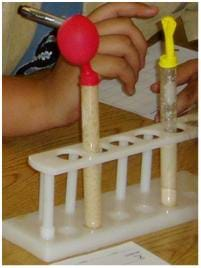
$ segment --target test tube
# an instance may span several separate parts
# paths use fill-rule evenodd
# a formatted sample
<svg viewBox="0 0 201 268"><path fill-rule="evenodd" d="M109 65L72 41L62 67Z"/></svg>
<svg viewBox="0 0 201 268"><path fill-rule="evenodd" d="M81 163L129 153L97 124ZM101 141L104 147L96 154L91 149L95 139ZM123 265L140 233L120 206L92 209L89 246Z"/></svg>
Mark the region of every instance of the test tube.
<svg viewBox="0 0 201 268"><path fill-rule="evenodd" d="M73 65L77 65L81 67L80 83L81 87L82 124L82 130L83 146L85 150L92 154L100 152L99 139L99 117L98 94L99 75L91 69L90 62L97 52L99 44L99 35L95 25L86 17L79 15L75 15L65 21L63 19L47 13L27 6L21 6L18 11L20 14L28 19L47 26L59 28L58 30L57 39L59 49L64 58ZM85 210L85 225L90 228L95 229L100 227L102 223L101 183L101 165L95 165L97 166L89 167L84 169L84 188ZM72 178L76 179L76 174L71 172L71 181L70 185L74 188L74 193L70 196L70 200L74 202L70 206L66 205L66 212L74 211L75 192L76 182L72 183ZM40 210L42 211L42 206Z"/></svg>
<svg viewBox="0 0 201 268"><path fill-rule="evenodd" d="M58 45L61 53L68 62L81 67L80 79L81 93L81 103L82 125L82 136L83 148L90 154L89 158L93 160L93 155L100 152L99 139L99 110L98 91L98 87L100 80L98 74L94 72L90 64L90 62L97 52L99 44L99 36L95 25L86 17L80 15L76 15L65 21L59 29L57 37ZM85 224L88 228L93 229L99 228L102 223L101 181L101 165L94 165L84 169L84 196L85 218Z"/></svg>
<svg viewBox="0 0 201 268"><path fill-rule="evenodd" d="M176 70L177 60L176 56L174 52L174 43L173 36L175 31L176 25L174 18L170 16L167 16L162 19L162 24L164 32L165 38L165 46L166 54L162 55L159 62L160 70L160 116L161 120L164 130L168 133L175 133L177 130L176 121L177 117L176 102ZM177 164L177 144L170 144L172 145L167 145L161 148L161 155L160 159L161 165L161 203L166 206L171 207L176 205L176 186Z"/></svg>
<svg viewBox="0 0 201 268"><path fill-rule="evenodd" d="M100 152L99 139L99 115L98 92L98 86L82 86L81 89L82 123L82 128L83 146L85 150L91 153L96 153ZM101 190L101 165L97 165L83 169L84 179L84 194L85 216L85 222L86 226L92 229L95 229L100 227L102 223L102 213Z"/></svg>
<svg viewBox="0 0 201 268"><path fill-rule="evenodd" d="M176 76L176 68L164 69L161 68L160 74L161 84L161 96L160 105L161 121L163 124L165 131L172 133L176 131ZM177 162L177 144L170 144L172 145L167 145L161 148L161 197L162 204L168 206L172 206L176 205L176 184Z"/></svg>

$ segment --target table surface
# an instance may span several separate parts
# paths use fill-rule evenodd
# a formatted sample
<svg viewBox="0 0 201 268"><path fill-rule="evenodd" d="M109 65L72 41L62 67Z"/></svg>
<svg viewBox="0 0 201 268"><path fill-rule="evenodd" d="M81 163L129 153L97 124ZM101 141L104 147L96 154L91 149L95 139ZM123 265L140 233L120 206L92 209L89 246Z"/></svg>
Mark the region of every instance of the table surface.
<svg viewBox="0 0 201 268"><path fill-rule="evenodd" d="M24 137L10 138L6 140L3 145L3 179L2 183L3 187L3 219L28 213L37 210L38 204L39 174L28 166L27 161L28 155L55 148L80 142L81 140L81 132L80 123L78 122L67 127L59 128ZM133 239L133 241L137 243L172 264L198 264L198 225L196 220ZM101 137L107 136L153 124L153 121L141 117L135 114L118 109L104 104L100 104L100 133ZM197 175L198 151L197 140L195 139L178 145L178 170L185 169ZM14 245L8 241L3 240L3 265L13 264L45 264L43 262L24 250ZM114 190L115 186L115 170L116 164L114 160L103 165L103 173L102 186L103 192ZM136 155L129 158L128 173L128 184L138 183L140 178L141 156ZM55 205L64 203L65 191L65 176L61 175L56 177L55 192ZM182 26L177 37L177 44L196 49L198 43L187 43ZM153 162L152 177L159 177L159 149L153 151ZM79 175L77 195L78 199L83 198L83 185L80 173ZM135 165L135 169L131 168ZM151 41L153 43L154 37Z"/></svg>

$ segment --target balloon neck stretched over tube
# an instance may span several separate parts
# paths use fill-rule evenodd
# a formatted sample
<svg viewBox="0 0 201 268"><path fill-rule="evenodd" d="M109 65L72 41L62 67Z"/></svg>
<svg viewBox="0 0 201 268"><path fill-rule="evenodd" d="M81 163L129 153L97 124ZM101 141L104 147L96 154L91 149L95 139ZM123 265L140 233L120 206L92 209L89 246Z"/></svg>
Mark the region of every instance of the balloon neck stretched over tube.
<svg viewBox="0 0 201 268"><path fill-rule="evenodd" d="M164 54L160 57L159 66L163 68L173 68L177 66L177 58L175 54L174 47L174 35L176 27L176 23L175 19L171 16L165 16L162 20L162 25L164 33L165 41L165 54Z"/></svg>
<svg viewBox="0 0 201 268"><path fill-rule="evenodd" d="M81 15L75 15L68 19L63 23L59 29L57 39L59 49L64 58L73 65L77 65L81 66L81 73L80 84L83 86L96 86L99 82L99 78L97 73L93 71L91 67L90 62L97 52L99 44L99 35L97 31L96 27L88 18Z"/></svg>

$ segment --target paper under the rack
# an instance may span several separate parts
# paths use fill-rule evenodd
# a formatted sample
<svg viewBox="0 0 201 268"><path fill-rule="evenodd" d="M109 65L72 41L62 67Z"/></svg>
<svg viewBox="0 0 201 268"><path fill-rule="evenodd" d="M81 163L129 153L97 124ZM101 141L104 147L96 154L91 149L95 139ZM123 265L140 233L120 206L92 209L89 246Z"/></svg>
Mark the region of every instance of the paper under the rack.
<svg viewBox="0 0 201 268"><path fill-rule="evenodd" d="M106 249L97 251L93 253L87 254L77 257L67 259L60 262L55 263L52 265L167 265L169 264L157 256L146 250L142 247L133 242L128 242L123 244Z"/></svg>
<svg viewBox="0 0 201 268"><path fill-rule="evenodd" d="M136 91L135 95L131 96L127 96L123 91L122 93L121 84L116 80L105 80L101 82L100 87L99 93L100 97L100 102L111 105L118 108L138 114L141 116L151 119L154 119L155 114L157 107L158 98L156 94L152 93L150 90L150 85L156 81L157 81L158 71L157 62L161 54L161 48L162 46L160 41L149 48L146 60L145 68L140 72L139 79L136 85ZM190 59L198 57L198 53L194 51L178 46L176 46L177 54L180 64ZM178 92L185 87L183 86L178 88Z"/></svg>

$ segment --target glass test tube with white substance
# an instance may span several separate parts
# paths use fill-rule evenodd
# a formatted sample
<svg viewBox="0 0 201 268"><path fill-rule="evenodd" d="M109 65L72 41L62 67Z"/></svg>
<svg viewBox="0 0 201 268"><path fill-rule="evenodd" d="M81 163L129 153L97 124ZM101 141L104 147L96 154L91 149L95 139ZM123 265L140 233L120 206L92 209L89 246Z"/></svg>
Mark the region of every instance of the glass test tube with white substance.
<svg viewBox="0 0 201 268"><path fill-rule="evenodd" d="M174 42L173 37L176 27L176 23L173 17L167 16L162 19L162 24L165 37L165 46L166 54L162 55L159 62L160 70L160 117L165 131L169 133L173 133L177 131L176 120L177 116L176 103L176 71L177 59L174 50ZM176 186L177 164L177 144L170 144L172 145L167 145L161 148L161 201L163 205L170 207L176 205Z"/></svg>

